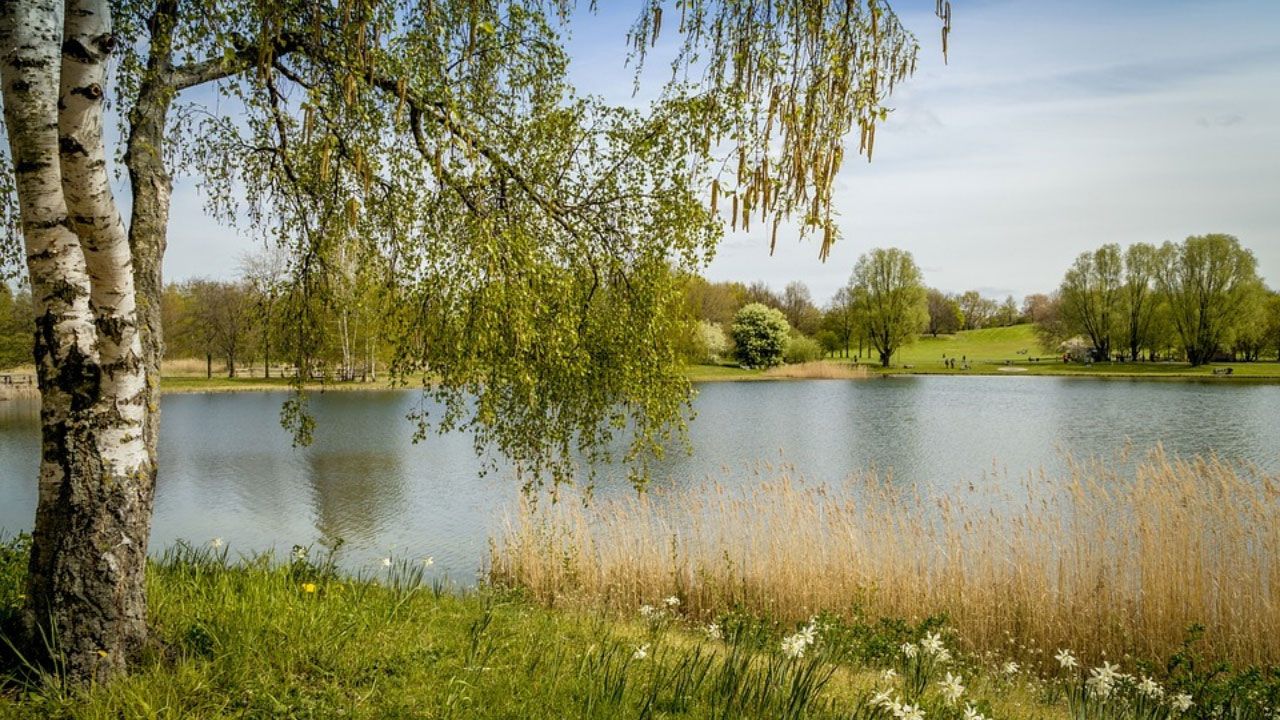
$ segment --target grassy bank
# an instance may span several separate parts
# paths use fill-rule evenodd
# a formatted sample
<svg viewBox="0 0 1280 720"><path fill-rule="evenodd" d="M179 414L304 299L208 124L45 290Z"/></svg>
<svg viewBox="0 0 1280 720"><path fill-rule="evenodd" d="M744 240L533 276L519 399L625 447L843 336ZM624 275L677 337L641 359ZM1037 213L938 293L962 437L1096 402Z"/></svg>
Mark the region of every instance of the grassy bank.
<svg viewBox="0 0 1280 720"><path fill-rule="evenodd" d="M1280 362L1220 363L1197 367L1178 362L1095 363L1090 365L1062 362L1058 355L1045 352L1040 348L1031 324L1006 327L966 331L936 338L925 336L895 354L891 368L882 368L865 355L856 367L869 376L880 374L907 375L1042 375L1084 377L1161 379L1233 382L1280 382ZM689 367L688 376L695 381L754 380L773 379L764 371L752 371L730 366L697 365ZM833 358L827 362L850 364L852 359ZM955 359L957 367L948 367L945 359ZM1231 367L1232 375L1213 373Z"/></svg>
<svg viewBox="0 0 1280 720"><path fill-rule="evenodd" d="M157 647L128 677L90 688L69 688L6 657L0 718L530 718L652 718L872 720L1012 718L1019 719L1161 720L1199 716L1220 702L1240 720L1268 718L1225 695L1223 682L1204 683L1196 673L1173 672L1159 678L1159 698L1135 675L1111 676L1103 694L1085 689L1092 671L1064 666L1039 677L992 656L962 655L943 620L873 622L823 615L796 624L732 611L709 617L690 610L683 596L656 597L650 605L616 614L582 609L548 609L516 591L490 588L459 595L433 588L423 565L400 561L362 578L342 578L324 560L256 558L232 563L225 550L176 548L151 567L148 589ZM11 544L0 551L0 607L9 622L17 603L25 549ZM1248 692L1268 692L1265 683L1252 680Z"/></svg>
<svg viewBox="0 0 1280 720"><path fill-rule="evenodd" d="M1117 657L1166 658L1177 652L1190 626L1203 624L1202 649L1213 659L1264 665L1280 663L1280 481L1216 460L1177 461L1156 453L1122 475L1101 462L1077 464L1063 477L1035 476L1009 486L991 482L941 496L874 477L857 478L844 485L811 485L787 476L761 478L734 489L711 485L593 502L525 505L493 550L493 577L524 587L544 602L570 607L603 605L624 609L660 595L679 593L693 613L713 614L734 609L796 621L821 610L849 617L922 618L945 612L966 650L1003 654L1044 669L1052 665L1045 649L1069 646L1091 662Z"/></svg>
<svg viewBox="0 0 1280 720"><path fill-rule="evenodd" d="M158 648L127 678L85 690L62 687L54 677L37 675L8 657L0 718L167 718L171 717L332 718L888 718L888 709L870 704L873 695L884 690L940 718L960 718L961 704L946 702L940 685L943 663L925 669L924 683L884 678L884 669L911 670L894 650L900 643L918 641L937 624L872 626L832 622L814 626L785 652L781 640L798 629L739 616L718 617L714 629L683 614L677 600L653 600L662 610L626 615L545 609L514 592L488 589L458 596L432 588L428 570L411 562L397 563L365 578L339 578L326 563L295 558L284 564L261 558L232 563L224 550L177 548L152 565L148 588ZM1005 676L958 657L945 666L966 678L963 700L1000 717L1065 717L1062 703L1023 679ZM10 617L17 602L25 550L11 545L0 552L0 601Z"/></svg>

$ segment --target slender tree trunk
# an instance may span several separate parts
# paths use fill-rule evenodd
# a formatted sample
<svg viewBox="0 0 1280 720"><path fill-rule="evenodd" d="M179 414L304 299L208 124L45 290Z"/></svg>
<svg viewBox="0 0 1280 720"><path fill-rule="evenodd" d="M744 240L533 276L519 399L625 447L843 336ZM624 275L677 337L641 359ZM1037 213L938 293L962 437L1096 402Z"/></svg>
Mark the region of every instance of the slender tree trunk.
<svg viewBox="0 0 1280 720"><path fill-rule="evenodd" d="M72 681L102 680L121 669L146 639L145 601L142 595L153 469L143 438L147 409L134 297L132 261L123 226L110 192L102 134L102 99L107 60L114 46L107 0L27 0L0 3L0 77L36 314L35 360L42 397L42 450L37 507L23 619L31 652L46 659L54 650Z"/></svg>

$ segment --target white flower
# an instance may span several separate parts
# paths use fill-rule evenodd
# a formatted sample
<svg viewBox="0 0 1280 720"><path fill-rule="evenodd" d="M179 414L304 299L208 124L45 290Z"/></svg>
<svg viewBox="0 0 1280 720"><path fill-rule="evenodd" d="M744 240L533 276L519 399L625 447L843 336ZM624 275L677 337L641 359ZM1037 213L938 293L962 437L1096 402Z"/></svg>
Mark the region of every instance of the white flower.
<svg viewBox="0 0 1280 720"><path fill-rule="evenodd" d="M1170 701L1170 705L1176 712L1185 712L1191 708L1193 704L1191 696L1185 693L1181 693L1171 697Z"/></svg>
<svg viewBox="0 0 1280 720"><path fill-rule="evenodd" d="M904 705L896 706L893 710L896 717L900 720L924 720L924 712L919 706L913 705Z"/></svg>
<svg viewBox="0 0 1280 720"><path fill-rule="evenodd" d="M720 640L723 636L720 626L716 623L712 622L706 626L705 631L708 638L712 640Z"/></svg>
<svg viewBox="0 0 1280 720"><path fill-rule="evenodd" d="M917 646L912 643L904 643L900 648L903 654L907 658L914 658L917 654Z"/></svg>
<svg viewBox="0 0 1280 720"><path fill-rule="evenodd" d="M965 687L962 684L962 677L948 672L943 680L938 683L942 693L948 704L953 704L958 701L965 691Z"/></svg>
<svg viewBox="0 0 1280 720"><path fill-rule="evenodd" d="M422 563L424 567L431 567L435 562L433 556L428 556L422 559Z"/></svg>
<svg viewBox="0 0 1280 720"><path fill-rule="evenodd" d="M648 656L649 644L640 645L634 652L632 657L636 660L645 660Z"/></svg>
<svg viewBox="0 0 1280 720"><path fill-rule="evenodd" d="M653 606L646 604L639 606L639 614L645 618L650 618L656 615L658 611Z"/></svg>
<svg viewBox="0 0 1280 720"><path fill-rule="evenodd" d="M937 633L927 633L924 639L920 641L920 647L927 653L935 655L939 654L944 648L940 635Z"/></svg>
<svg viewBox="0 0 1280 720"><path fill-rule="evenodd" d="M948 663L952 658L952 656L948 649L944 647L938 650L935 654L936 661L940 663Z"/></svg>
<svg viewBox="0 0 1280 720"><path fill-rule="evenodd" d="M1114 687L1116 680L1121 677L1117 666L1103 660L1103 665L1090 670L1091 676L1086 680L1086 684L1096 697L1103 698L1109 697Z"/></svg>
<svg viewBox="0 0 1280 720"><path fill-rule="evenodd" d="M384 567L391 567L392 561L390 557L386 557L381 560L381 565Z"/></svg>
<svg viewBox="0 0 1280 720"><path fill-rule="evenodd" d="M1004 664L1002 668L1003 673L1007 675L1014 675L1018 673L1020 669L1018 662L1010 661Z"/></svg>
<svg viewBox="0 0 1280 720"><path fill-rule="evenodd" d="M975 707L971 704L966 704L963 716L964 720L988 720L987 718L977 711Z"/></svg>
<svg viewBox="0 0 1280 720"><path fill-rule="evenodd" d="M663 600L664 604L669 608L674 608L679 606L681 601L677 596L669 596Z"/></svg>
<svg viewBox="0 0 1280 720"><path fill-rule="evenodd" d="M869 704L874 707L889 709L893 707L896 703L889 690L884 690L874 695L870 700Z"/></svg>
<svg viewBox="0 0 1280 720"><path fill-rule="evenodd" d="M1061 667L1065 669L1069 669L1078 667L1078 662L1068 649L1060 649L1055 657Z"/></svg>
<svg viewBox="0 0 1280 720"><path fill-rule="evenodd" d="M306 559L307 555L307 549L304 547L295 545L293 549L293 555L295 559L300 561Z"/></svg>
<svg viewBox="0 0 1280 720"><path fill-rule="evenodd" d="M215 537L210 540L210 544L212 548L217 549L221 548L224 544L223 538L219 537Z"/></svg>
<svg viewBox="0 0 1280 720"><path fill-rule="evenodd" d="M784 638L781 643L781 650L790 658L799 658L803 657L808 645L802 634L797 633Z"/></svg>
<svg viewBox="0 0 1280 720"><path fill-rule="evenodd" d="M1141 682L1137 684L1137 690L1149 698L1158 699L1164 695L1164 691L1162 687L1149 677L1143 676Z"/></svg>
<svg viewBox="0 0 1280 720"><path fill-rule="evenodd" d="M889 683L894 682L898 676L897 672L894 669L890 668L885 670L882 674L882 681Z"/></svg>

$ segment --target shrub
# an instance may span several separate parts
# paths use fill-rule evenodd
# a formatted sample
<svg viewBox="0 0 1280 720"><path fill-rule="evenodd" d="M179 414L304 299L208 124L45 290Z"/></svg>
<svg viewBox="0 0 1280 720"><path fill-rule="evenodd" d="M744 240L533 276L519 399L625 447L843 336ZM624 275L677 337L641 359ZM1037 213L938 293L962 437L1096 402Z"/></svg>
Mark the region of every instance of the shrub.
<svg viewBox="0 0 1280 720"><path fill-rule="evenodd" d="M757 303L752 303L741 308L735 316L731 330L737 360L746 368L766 368L781 364L788 339L790 327L784 316L779 310Z"/></svg>
<svg viewBox="0 0 1280 720"><path fill-rule="evenodd" d="M728 338L723 329L717 324L704 320L698 322L695 334L698 354L696 360L700 362L713 364L718 363L728 352L730 347Z"/></svg>
<svg viewBox="0 0 1280 720"><path fill-rule="evenodd" d="M788 339L784 355L785 362L789 364L812 362L819 360L825 355L822 346L814 339L800 334L796 334Z"/></svg>

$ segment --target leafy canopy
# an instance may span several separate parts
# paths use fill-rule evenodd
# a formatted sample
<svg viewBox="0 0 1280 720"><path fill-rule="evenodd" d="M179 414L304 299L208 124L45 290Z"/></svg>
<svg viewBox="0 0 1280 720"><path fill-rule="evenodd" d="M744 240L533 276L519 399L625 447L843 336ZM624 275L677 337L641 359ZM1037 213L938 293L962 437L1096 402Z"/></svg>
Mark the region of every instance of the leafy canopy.
<svg viewBox="0 0 1280 720"><path fill-rule="evenodd" d="M473 430L478 448L507 456L529 481L568 479L577 458L602 459L619 446L630 461L654 456L680 427L690 391L671 344L682 321L676 278L708 260L722 231L716 211L726 205L734 226L788 221L820 237L823 257L837 236L831 204L831 185L844 160L847 135L857 128L859 150L871 158L877 123L887 118L886 97L915 68L918 44L881 0L642 1L630 36L633 62L640 69L661 33L675 30L680 42L671 80L649 108L619 108L573 91L563 39L576 5L569 0L202 0L119 0L112 4L123 58L115 81L123 124L140 121L130 109L144 84L160 82L174 93L211 84L215 92L179 94L165 151L175 171L195 173L216 218L290 250L292 287L285 304L300 367L329 331L312 308L339 301L353 284L379 284L397 379L425 378L424 391L443 409L418 415L419 430ZM304 441L309 429L301 395L284 414ZM173 46L173 61L152 63L160 46ZM945 36L950 9L939 5Z"/></svg>

